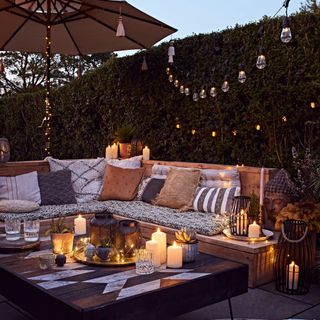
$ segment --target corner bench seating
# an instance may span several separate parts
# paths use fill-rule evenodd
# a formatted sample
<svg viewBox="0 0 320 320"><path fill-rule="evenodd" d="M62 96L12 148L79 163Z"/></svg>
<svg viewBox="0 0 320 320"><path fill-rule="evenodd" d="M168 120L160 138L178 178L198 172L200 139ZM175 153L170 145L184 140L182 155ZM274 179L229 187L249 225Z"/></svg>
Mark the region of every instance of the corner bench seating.
<svg viewBox="0 0 320 320"><path fill-rule="evenodd" d="M200 251L209 254L247 264L249 265L249 287L253 287L272 280L273 276L272 263L274 256L276 240L272 240L267 243L247 244L249 243L227 239L222 235L218 235L224 227L225 219L221 216L217 218L213 218L210 214L192 211L180 213L176 210L168 208L155 206L139 201L117 201L111 200L107 201L95 201L84 203L54 206L41 206L38 211L18 215L22 218L26 215L36 217L42 218L41 229L43 230L49 222L50 218L57 216L61 213L67 216L74 215L80 212L86 214L90 217L96 212L108 209L114 213L118 218L128 218L137 220L141 222L142 232L145 237L150 237L156 226L161 226L169 236L169 242L173 239L174 231L182 227L192 227L197 231L198 235ZM25 173L33 171L44 172L49 172L49 165L47 161L33 161L11 162L0 165L0 176L11 176ZM259 196L260 169L252 167L238 167L243 195L249 195L253 192ZM182 162L150 161L143 161L142 165L146 168L146 176L150 176L152 167L154 163L168 165L206 169L230 169L234 167L230 166ZM276 169L266 169L265 182L267 182L272 175L276 173ZM8 216L12 217L13 214L7 213L0 216L1 221ZM68 224L72 224L74 217L67 217Z"/></svg>

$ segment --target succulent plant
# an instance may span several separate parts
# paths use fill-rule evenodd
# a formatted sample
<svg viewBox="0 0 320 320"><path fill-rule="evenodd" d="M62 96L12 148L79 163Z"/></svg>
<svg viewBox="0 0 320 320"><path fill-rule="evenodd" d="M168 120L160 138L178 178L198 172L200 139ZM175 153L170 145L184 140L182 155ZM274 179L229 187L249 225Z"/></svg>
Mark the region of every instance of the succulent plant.
<svg viewBox="0 0 320 320"><path fill-rule="evenodd" d="M51 221L50 228L47 230L46 230L45 234L48 235L52 233L73 233L73 230L65 225L65 217L60 216L55 220L53 217Z"/></svg>
<svg viewBox="0 0 320 320"><path fill-rule="evenodd" d="M100 245L100 247L107 248L113 247L112 246L112 244L110 238L107 237L107 238L102 239Z"/></svg>
<svg viewBox="0 0 320 320"><path fill-rule="evenodd" d="M188 230L184 227L177 231L175 233L175 237L177 242L188 243L195 243L197 242L196 233L194 230Z"/></svg>

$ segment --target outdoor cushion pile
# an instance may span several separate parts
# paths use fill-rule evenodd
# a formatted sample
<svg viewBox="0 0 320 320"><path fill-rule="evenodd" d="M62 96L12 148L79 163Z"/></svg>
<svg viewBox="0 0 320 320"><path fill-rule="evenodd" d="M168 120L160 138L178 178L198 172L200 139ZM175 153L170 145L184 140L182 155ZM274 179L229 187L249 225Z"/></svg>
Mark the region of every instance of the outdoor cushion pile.
<svg viewBox="0 0 320 320"><path fill-rule="evenodd" d="M79 213L94 213L107 210L123 217L178 229L182 227L191 228L203 235L212 235L220 233L227 224L227 214L230 210L233 197L240 194L240 185L239 174L236 168L231 170L197 169L164 166L155 164L150 177L144 178L144 170L141 166L141 157L134 157L126 160L107 160L103 158L83 160L61 160L47 157L50 167L50 173L45 174L33 172L14 177L0 177L0 220L9 219L13 217L46 219L63 215L73 215ZM23 210L23 206L17 205L21 201L30 203L33 209Z"/></svg>

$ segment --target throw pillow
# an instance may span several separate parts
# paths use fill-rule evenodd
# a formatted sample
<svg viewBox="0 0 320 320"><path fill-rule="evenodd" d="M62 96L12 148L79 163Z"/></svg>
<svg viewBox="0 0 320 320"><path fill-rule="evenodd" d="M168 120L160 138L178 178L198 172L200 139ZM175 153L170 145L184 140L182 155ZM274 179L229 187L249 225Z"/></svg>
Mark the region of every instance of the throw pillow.
<svg viewBox="0 0 320 320"><path fill-rule="evenodd" d="M142 156L137 156L126 159L119 160L117 159L110 159L106 162L109 164L113 166L124 168L140 168L141 166L141 164Z"/></svg>
<svg viewBox="0 0 320 320"><path fill-rule="evenodd" d="M218 214L223 214L231 211L231 207L234 196L240 195L240 187L226 188L218 188L198 187L195 196L193 200L193 210L201 212L208 212Z"/></svg>
<svg viewBox="0 0 320 320"><path fill-rule="evenodd" d="M185 211L189 209L192 205L192 200L200 179L200 171L195 169L187 170L182 170L171 168L168 175L164 185L159 194L155 200L156 205L168 207L178 209L181 211Z"/></svg>
<svg viewBox="0 0 320 320"><path fill-rule="evenodd" d="M75 193L72 187L71 178L71 170L61 170L56 172L44 173L38 173L38 180L40 189L41 199L41 205L53 205L68 204L72 204L76 203Z"/></svg>
<svg viewBox="0 0 320 320"><path fill-rule="evenodd" d="M39 204L35 202L31 201L23 200L0 200L0 212L7 213L22 213L35 211L39 209Z"/></svg>
<svg viewBox="0 0 320 320"><path fill-rule="evenodd" d="M158 179L152 178L147 185L141 197L142 201L149 203L153 203L153 201L160 192L163 186L164 186L165 180L163 179Z"/></svg>
<svg viewBox="0 0 320 320"><path fill-rule="evenodd" d="M115 167L116 166L107 165L105 169L102 189L98 200L125 200L129 201L133 200L136 196L140 182L143 177L144 172L146 168L138 168L134 169Z"/></svg>
<svg viewBox="0 0 320 320"><path fill-rule="evenodd" d="M40 204L41 201L40 196L40 191L38 183L37 173L38 172L35 171L21 175L4 177L4 176L0 177L0 200L26 200L35 202Z"/></svg>
<svg viewBox="0 0 320 320"><path fill-rule="evenodd" d="M149 176L148 178L146 178L142 179L142 180L139 185L137 194L136 199L136 200L141 201L142 199L142 195L146 187L151 179Z"/></svg>
<svg viewBox="0 0 320 320"><path fill-rule="evenodd" d="M102 185L102 180L106 163L104 158L91 159L69 160L63 160L55 159L51 157L47 157L51 171L55 172L60 170L67 169L71 171L71 178L72 186L76 196L77 202L86 202L97 199Z"/></svg>

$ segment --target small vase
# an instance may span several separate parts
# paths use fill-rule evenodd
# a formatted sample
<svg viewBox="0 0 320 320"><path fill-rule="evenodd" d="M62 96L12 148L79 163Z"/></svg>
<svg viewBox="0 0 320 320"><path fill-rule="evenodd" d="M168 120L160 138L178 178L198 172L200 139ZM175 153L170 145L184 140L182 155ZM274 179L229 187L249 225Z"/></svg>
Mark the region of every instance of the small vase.
<svg viewBox="0 0 320 320"><path fill-rule="evenodd" d="M195 261L196 257L196 256L198 253L198 242L190 243L178 242L178 241L176 242L178 246L182 247L183 255L183 262L191 262Z"/></svg>
<svg viewBox="0 0 320 320"><path fill-rule="evenodd" d="M109 257L110 252L111 254L112 248L108 247L102 247L100 246L96 248L96 254L102 261L106 261Z"/></svg>
<svg viewBox="0 0 320 320"><path fill-rule="evenodd" d="M120 158L124 159L132 157L131 156L131 149L132 151L131 143L120 143L119 146L120 154Z"/></svg>
<svg viewBox="0 0 320 320"><path fill-rule="evenodd" d="M72 233L51 233L51 239L53 251L53 253L57 254L60 253L67 254L72 252L73 250L73 246L74 234Z"/></svg>
<svg viewBox="0 0 320 320"><path fill-rule="evenodd" d="M86 255L87 260L92 260L96 252L96 250L95 246L90 243L85 247L84 251L85 257Z"/></svg>

